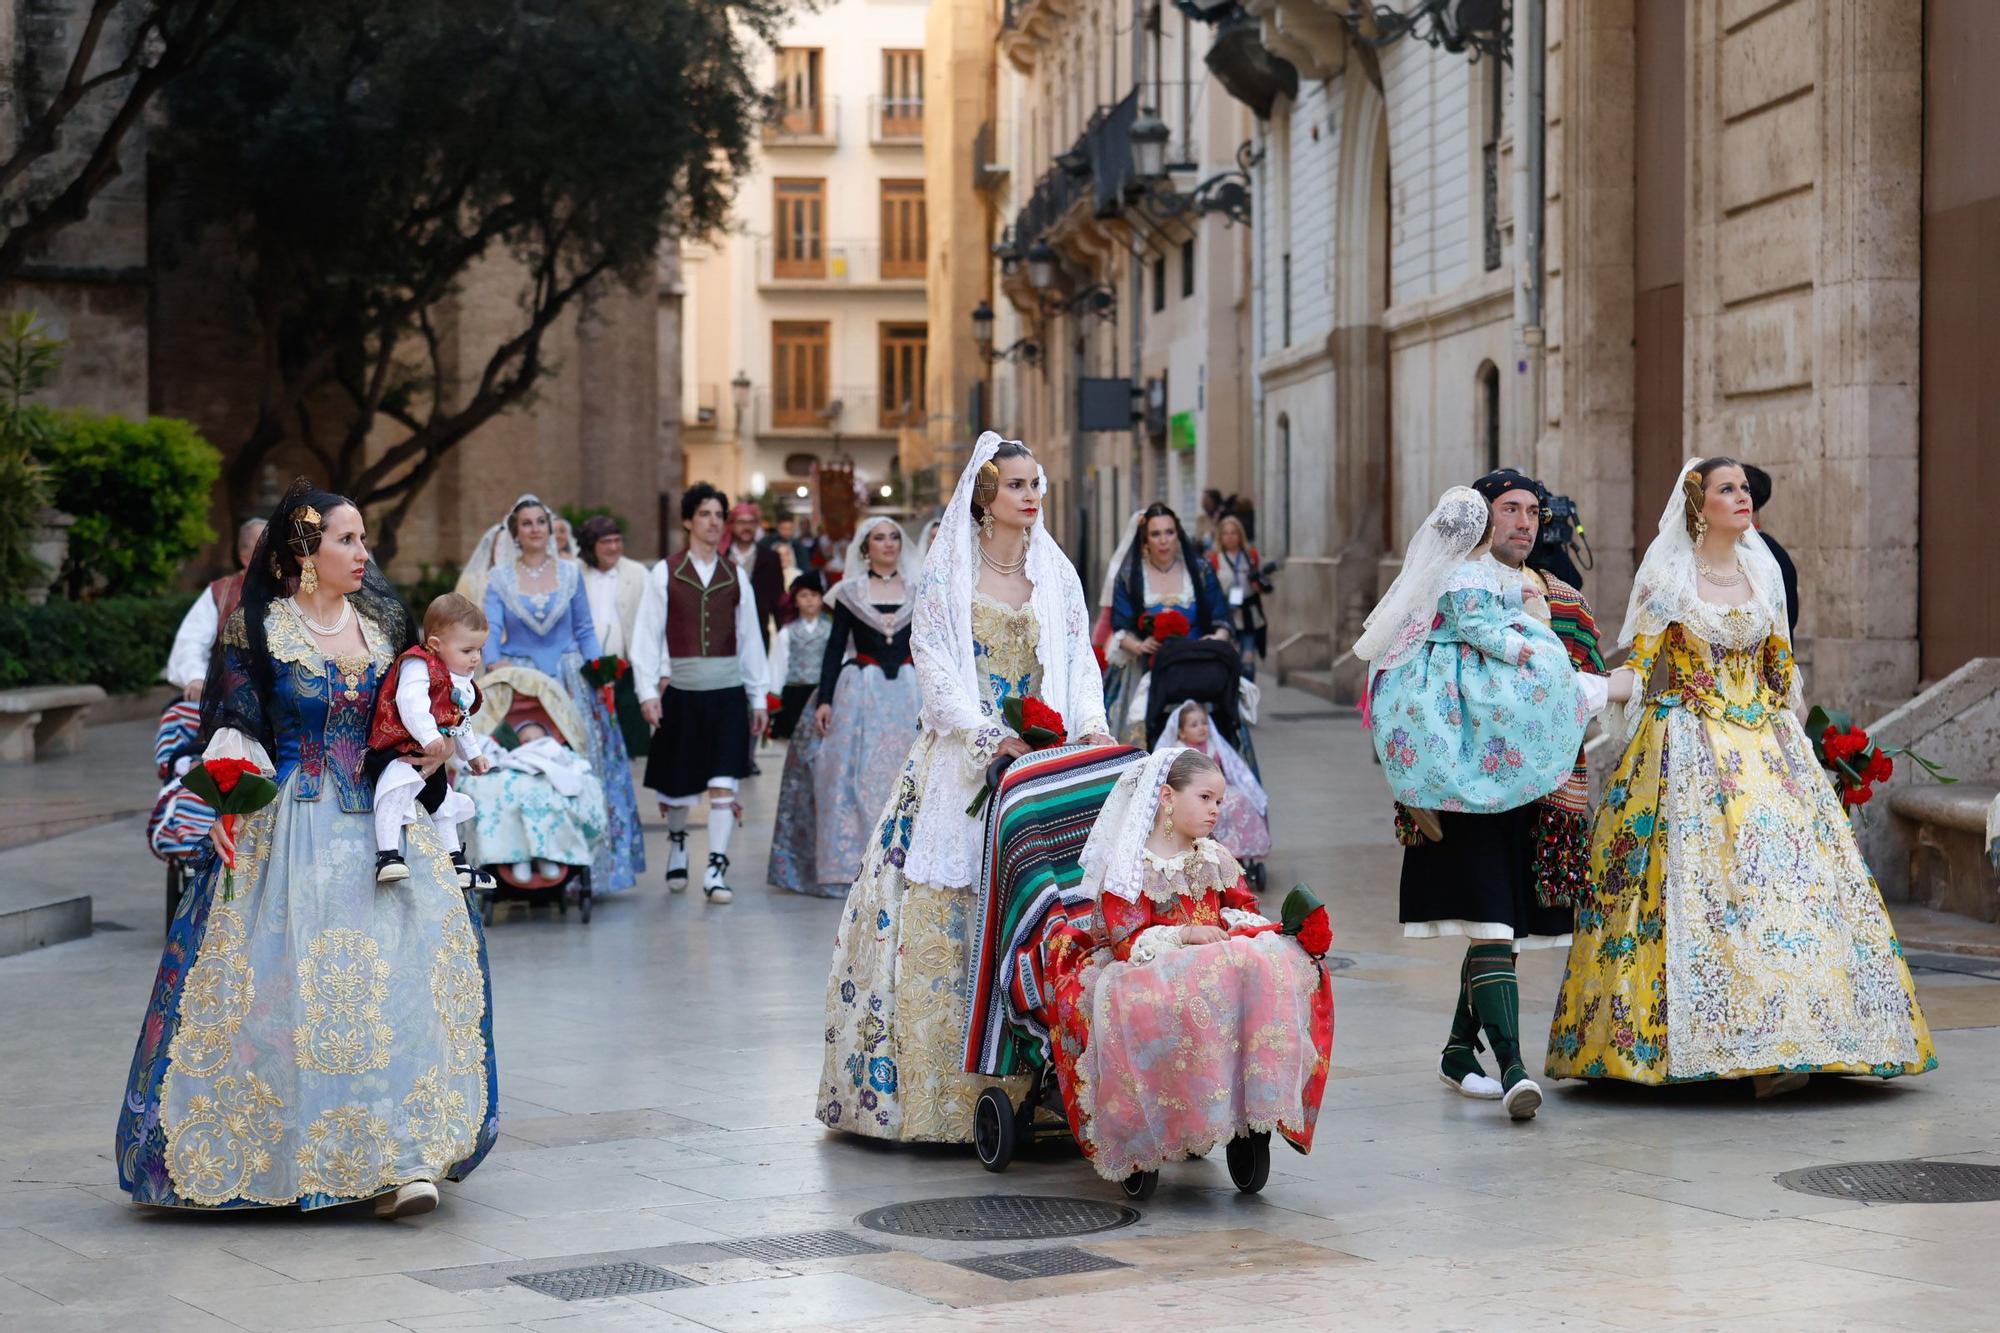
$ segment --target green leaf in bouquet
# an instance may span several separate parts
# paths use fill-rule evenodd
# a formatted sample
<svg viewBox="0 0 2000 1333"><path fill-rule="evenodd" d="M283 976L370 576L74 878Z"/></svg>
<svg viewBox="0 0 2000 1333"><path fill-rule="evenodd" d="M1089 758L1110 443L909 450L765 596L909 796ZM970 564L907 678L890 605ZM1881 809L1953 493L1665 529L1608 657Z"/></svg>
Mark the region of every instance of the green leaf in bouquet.
<svg viewBox="0 0 2000 1333"><path fill-rule="evenodd" d="M1009 696L1002 704L1002 716L1007 725L1018 734L1022 728L1024 714L1025 700L1020 697Z"/></svg>
<svg viewBox="0 0 2000 1333"><path fill-rule="evenodd" d="M1303 882L1294 886L1284 900L1281 911L1281 919L1284 933L1296 934L1313 911L1323 906L1312 889Z"/></svg>
<svg viewBox="0 0 2000 1333"><path fill-rule="evenodd" d="M1058 734L1043 727L1035 726L1026 728L1021 737L1032 747L1040 749L1054 745L1059 738Z"/></svg>

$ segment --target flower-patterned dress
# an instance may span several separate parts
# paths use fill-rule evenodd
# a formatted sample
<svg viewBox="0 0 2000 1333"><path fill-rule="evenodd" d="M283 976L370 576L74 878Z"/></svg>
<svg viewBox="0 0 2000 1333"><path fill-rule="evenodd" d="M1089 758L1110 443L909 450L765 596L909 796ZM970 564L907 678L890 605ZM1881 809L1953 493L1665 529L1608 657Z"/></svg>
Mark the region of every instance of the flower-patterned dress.
<svg viewBox="0 0 2000 1333"><path fill-rule="evenodd" d="M428 821L408 826L410 879L384 892L373 873L372 789L361 772L376 693L395 656L390 630L360 612L369 652L351 659L326 657L286 601L269 611L265 630L275 675L268 720L279 797L239 822L233 893L225 887L219 858L209 857L176 909L136 1050L116 1131L119 1181L138 1203L170 1207L329 1206L364 1199L416 1180L460 1179L476 1166L497 1137L498 1105L485 945L478 918L467 910L451 861ZM246 665L248 645L240 611L223 630L222 649L233 716L264 717Z"/></svg>
<svg viewBox="0 0 2000 1333"><path fill-rule="evenodd" d="M1686 609L1664 634L1640 637L1628 661L1643 683L1664 653L1666 686L1637 704L1639 723L1602 797L1592 830L1590 895L1579 906L1566 974L1552 1022L1546 1071L1554 1077L1611 1078L1648 1084L1796 1071L1890 1076L1925 1072L1937 1061L1898 940L1842 809L1795 714L1795 671L1782 626L1761 603L1732 608L1702 602Z"/></svg>
<svg viewBox="0 0 2000 1333"><path fill-rule="evenodd" d="M1371 685L1371 734L1395 799L1404 806L1453 812L1494 813L1520 808L1554 791L1571 773L1590 714L1565 647L1552 629L1523 611L1521 574L1485 557L1463 562L1447 579L1428 638L1410 658L1376 676ZM1524 640L1534 651L1527 665L1515 665Z"/></svg>
<svg viewBox="0 0 2000 1333"><path fill-rule="evenodd" d="M890 804L883 813L838 927L827 1002L826 1052L815 1114L831 1128L875 1137L907 1141L970 1142L976 1098L986 1086L1004 1086L1017 1103L1026 1093L1028 1078L993 1078L961 1072L966 1022L970 886L915 883L902 876L918 805L932 764L962 761L952 750L965 738L925 730L912 748ZM1000 710L1005 699L1039 694L1043 670L1037 652L1039 621L1031 602L1015 609L975 591L971 612L974 658L982 679L981 713L991 720L991 735L981 739L985 751L1007 734Z"/></svg>
<svg viewBox="0 0 2000 1333"><path fill-rule="evenodd" d="M1145 849L1140 896L1131 902L1108 892L1099 899L1102 940L1068 929L1050 944L1053 1057L1071 1131L1099 1174L1111 1181L1200 1154L1247 1131L1276 1131L1302 1152L1309 1151L1330 1064L1334 1013L1330 973L1262 915L1237 861L1212 840L1204 838L1178 857L1164 859ZM1219 943L1183 945L1180 928L1203 925L1225 929L1229 937Z"/></svg>

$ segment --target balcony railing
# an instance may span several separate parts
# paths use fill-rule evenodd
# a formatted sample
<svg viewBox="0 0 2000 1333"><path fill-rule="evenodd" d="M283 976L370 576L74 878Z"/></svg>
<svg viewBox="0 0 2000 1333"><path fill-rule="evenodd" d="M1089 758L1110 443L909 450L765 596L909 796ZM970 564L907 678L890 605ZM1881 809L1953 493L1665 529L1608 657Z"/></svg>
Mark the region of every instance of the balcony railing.
<svg viewBox="0 0 2000 1333"><path fill-rule="evenodd" d="M762 137L765 144L807 147L837 147L840 115L840 98L823 98L817 104L794 106L780 104L762 127Z"/></svg>
<svg viewBox="0 0 2000 1333"><path fill-rule="evenodd" d="M879 242L823 242L801 238L782 244L767 237L757 242L758 281L762 285L852 286L880 284L921 287L926 277L926 257L899 250L886 251Z"/></svg>
<svg viewBox="0 0 2000 1333"><path fill-rule="evenodd" d="M924 124L924 100L920 97L892 97L877 95L869 98L871 141L879 145L922 145Z"/></svg>
<svg viewBox="0 0 2000 1333"><path fill-rule="evenodd" d="M890 434L904 425L921 425L922 410L904 403L885 403L876 388L833 388L823 399L811 394L785 395L773 390L758 390L754 396L753 416L759 433L783 432L824 437Z"/></svg>
<svg viewBox="0 0 2000 1333"><path fill-rule="evenodd" d="M712 382L687 386L683 401L684 409L684 425L706 429L715 429L721 424L722 413L721 406L722 400L721 385Z"/></svg>

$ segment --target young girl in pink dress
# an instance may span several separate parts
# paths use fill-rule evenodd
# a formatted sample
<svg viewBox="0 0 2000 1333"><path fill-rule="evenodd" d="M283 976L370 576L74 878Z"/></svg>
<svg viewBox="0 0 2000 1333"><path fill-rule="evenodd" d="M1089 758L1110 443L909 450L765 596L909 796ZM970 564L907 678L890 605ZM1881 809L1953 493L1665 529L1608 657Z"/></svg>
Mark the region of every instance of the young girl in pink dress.
<svg viewBox="0 0 2000 1333"><path fill-rule="evenodd" d="M1233 746L1217 732L1203 705L1189 700L1168 717L1156 750L1178 745L1199 751L1215 761L1226 779L1227 789L1212 839L1240 861L1258 861L1271 854L1272 841L1268 820L1268 797L1260 782Z"/></svg>

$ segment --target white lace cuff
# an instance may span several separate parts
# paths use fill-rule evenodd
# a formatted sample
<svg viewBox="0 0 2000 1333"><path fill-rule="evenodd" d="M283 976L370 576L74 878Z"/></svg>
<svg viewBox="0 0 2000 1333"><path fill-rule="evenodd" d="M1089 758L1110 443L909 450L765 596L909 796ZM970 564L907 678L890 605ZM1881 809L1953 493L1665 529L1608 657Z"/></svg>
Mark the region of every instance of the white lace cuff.
<svg viewBox="0 0 2000 1333"><path fill-rule="evenodd" d="M1183 943L1181 926L1152 926L1141 931L1135 940L1127 958L1133 965L1142 965L1152 961L1164 952L1181 947Z"/></svg>
<svg viewBox="0 0 2000 1333"><path fill-rule="evenodd" d="M1576 673L1579 689L1588 712L1594 715L1600 712L1606 707L1608 700L1608 678L1582 672Z"/></svg>
<svg viewBox="0 0 2000 1333"><path fill-rule="evenodd" d="M261 744L236 728L219 728L212 735L202 757L204 762L215 759L247 760L257 764L261 772L267 776L275 776L275 766L267 752Z"/></svg>
<svg viewBox="0 0 2000 1333"><path fill-rule="evenodd" d="M1223 907L1220 912L1226 928L1233 929L1263 926L1272 924L1270 919L1257 913L1242 909Z"/></svg>
<svg viewBox="0 0 2000 1333"><path fill-rule="evenodd" d="M1002 742L1014 734L1006 727L994 725L984 725L966 730L963 741L967 761L974 783L984 782L987 769L993 761Z"/></svg>

